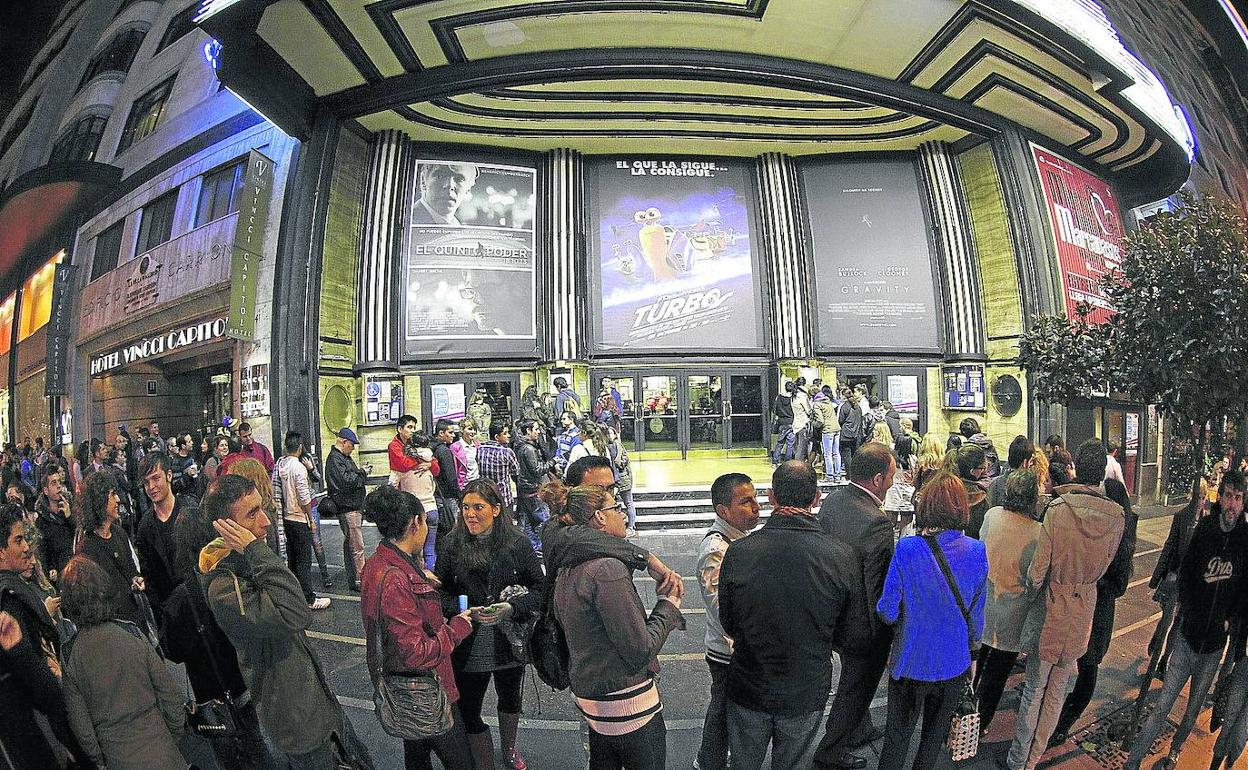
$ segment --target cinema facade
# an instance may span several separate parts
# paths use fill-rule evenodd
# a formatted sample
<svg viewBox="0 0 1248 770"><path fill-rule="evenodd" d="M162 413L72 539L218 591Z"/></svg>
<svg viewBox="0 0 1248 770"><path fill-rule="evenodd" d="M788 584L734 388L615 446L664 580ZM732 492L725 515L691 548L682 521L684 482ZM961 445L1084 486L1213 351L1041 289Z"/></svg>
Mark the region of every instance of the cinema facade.
<svg viewBox="0 0 1248 770"><path fill-rule="evenodd" d="M222 43L217 74L223 84L300 142L279 236L270 388L276 425L319 425L322 445L341 424L362 425L365 454L383 452L397 414L414 413L425 423L489 408L495 417L520 418L525 391L548 392L555 377L567 377L588 408L604 377L613 380L624 401L623 438L639 459L761 454L771 439L770 402L786 377L867 385L927 431L948 432L967 415L979 417L1002 450L1016 433L1103 437L1123 445L1134 492L1155 494L1160 444L1156 416L1145 407L1102 398L1069 410L1037 403L1015 361L1019 336L1035 316L1103 303L1096 277L1116 264L1135 208L1168 197L1189 178L1192 135L1161 82L1125 48L1097 5L1082 1L914 2L867 0L837 6L806 0L682 0L453 3L387 0L366 5L218 0L202 4L199 25Z"/></svg>

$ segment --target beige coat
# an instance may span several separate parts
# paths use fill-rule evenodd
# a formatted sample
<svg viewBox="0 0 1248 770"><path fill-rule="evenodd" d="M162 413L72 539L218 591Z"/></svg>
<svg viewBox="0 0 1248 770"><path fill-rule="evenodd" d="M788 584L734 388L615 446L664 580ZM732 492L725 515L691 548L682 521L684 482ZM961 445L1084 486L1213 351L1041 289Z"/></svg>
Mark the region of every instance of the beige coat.
<svg viewBox="0 0 1248 770"><path fill-rule="evenodd" d="M979 537L985 545L989 566L984 628L982 642L999 650L1017 652L1022 650L1022 630L1030 608L1036 596L1036 591L1029 588L1027 581L1028 572L1041 538L1041 523L1030 517L998 506L987 511Z"/></svg>
<svg viewBox="0 0 1248 770"><path fill-rule="evenodd" d="M1058 486L1054 491L1059 495L1047 507L1038 548L1029 568L1028 581L1033 588L1042 588L1042 595L1030 609L1023 637L1024 649L1038 652L1041 660L1056 664L1071 664L1086 652L1097 595L1097 582L1112 562L1125 529L1125 518L1122 508L1094 488L1076 484Z"/></svg>

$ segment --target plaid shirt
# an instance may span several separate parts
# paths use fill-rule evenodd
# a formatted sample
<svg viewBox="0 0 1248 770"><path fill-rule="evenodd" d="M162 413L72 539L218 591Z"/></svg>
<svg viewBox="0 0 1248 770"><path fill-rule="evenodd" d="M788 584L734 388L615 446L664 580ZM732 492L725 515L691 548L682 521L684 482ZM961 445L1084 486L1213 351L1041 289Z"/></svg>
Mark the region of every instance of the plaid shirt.
<svg viewBox="0 0 1248 770"><path fill-rule="evenodd" d="M494 441L488 441L481 444L477 450L477 462L480 478L494 482L498 488L501 498L506 506L512 506L515 500L511 480L518 477L520 472L518 460L513 450Z"/></svg>

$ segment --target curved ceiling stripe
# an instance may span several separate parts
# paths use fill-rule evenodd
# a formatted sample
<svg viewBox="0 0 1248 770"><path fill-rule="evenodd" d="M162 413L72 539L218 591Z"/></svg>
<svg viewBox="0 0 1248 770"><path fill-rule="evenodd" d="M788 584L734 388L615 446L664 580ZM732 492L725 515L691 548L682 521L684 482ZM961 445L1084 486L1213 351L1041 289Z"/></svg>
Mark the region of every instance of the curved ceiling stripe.
<svg viewBox="0 0 1248 770"><path fill-rule="evenodd" d="M602 101L626 103L643 102L665 102L722 104L732 106L816 110L875 110L877 106L851 100L815 99L796 99L776 97L737 95L726 95L714 96L710 94L671 92L539 90L528 90L516 88L499 88L481 94L493 98L532 101Z"/></svg>
<svg viewBox="0 0 1248 770"><path fill-rule="evenodd" d="M1046 109L1062 119L1077 126L1085 132L1085 137L1068 145L1073 149L1078 150L1082 147L1101 140L1104 135L1100 128L1066 107L1023 85L994 72L969 91L964 98L976 104L987 94L995 89L1003 89L1034 103L1038 109Z"/></svg>
<svg viewBox="0 0 1248 770"><path fill-rule="evenodd" d="M789 132L778 133L712 130L703 128L676 127L654 120L654 125L645 129L601 128L576 129L565 126L546 127L529 125L501 126L466 123L456 123L423 113L410 106L394 108L399 115L417 124L461 132L485 133L500 136L574 137L591 136L640 137L656 137L671 136L720 139L743 139L787 142L800 140L818 142L872 141L921 136L940 126L936 121L927 121L906 129L862 134L805 134L795 135Z"/></svg>
<svg viewBox="0 0 1248 770"><path fill-rule="evenodd" d="M403 32L394 14L396 9L409 5L411 0L380 0L367 6L366 10L383 38L396 58L407 72L417 72L422 70L423 66L409 39Z"/></svg>
<svg viewBox="0 0 1248 770"><path fill-rule="evenodd" d="M490 118L536 120L598 120L602 121L646 119L686 122L735 123L749 125L766 125L800 127L864 127L890 125L908 120L914 116L897 112L871 117L813 117L697 112L581 110L532 110L502 109L467 103L456 97L431 100L433 105L461 114Z"/></svg>
<svg viewBox="0 0 1248 770"><path fill-rule="evenodd" d="M342 20L328 0L303 0L307 9L328 34L364 80L368 82L376 82L383 79L383 75L368 55L359 41Z"/></svg>
<svg viewBox="0 0 1248 770"><path fill-rule="evenodd" d="M1160 140L1155 139L1145 148L1143 146L1119 163L1111 167L1114 172L1118 172L1122 170L1147 160L1159 152L1162 146Z"/></svg>

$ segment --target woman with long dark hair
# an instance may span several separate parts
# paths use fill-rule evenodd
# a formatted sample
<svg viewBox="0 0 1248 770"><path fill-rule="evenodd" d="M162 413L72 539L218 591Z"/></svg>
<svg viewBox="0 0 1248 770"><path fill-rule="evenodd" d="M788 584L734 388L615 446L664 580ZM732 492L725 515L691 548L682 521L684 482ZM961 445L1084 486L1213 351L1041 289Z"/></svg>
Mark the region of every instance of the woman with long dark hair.
<svg viewBox="0 0 1248 770"><path fill-rule="evenodd" d="M387 673L436 672L453 708L453 722L449 732L429 739L404 741L405 770L432 770L430 755L435 753L446 770L471 770L473 765L460 708L460 696L451 662L451 652L472 634L473 622L469 610L445 620L437 590L425 575L421 554L429 527L423 506L415 496L385 485L366 495L362 518L376 525L382 541L361 572L361 609L370 663L382 655L381 668ZM375 640L380 639L382 649L376 649Z"/></svg>
<svg viewBox="0 0 1248 770"><path fill-rule="evenodd" d="M145 585L138 567L136 554L124 527L119 525L121 503L116 475L108 472L97 472L89 475L75 501L74 514L78 519L79 539L76 552L84 555L101 567L113 586L111 594L115 617L131 622L146 632L150 631L138 594L144 590Z"/></svg>
<svg viewBox="0 0 1248 770"><path fill-rule="evenodd" d="M657 655L672 630L683 626L679 592L673 587L665 589L648 617L626 565L616 558L603 557L580 561L553 548L548 554L550 572L556 582L553 595L554 613L565 633L569 654L569 676L576 703L589 725L590 766L597 769L661 770L666 767L666 733L657 684ZM601 486L587 485L570 488L558 481L543 486L542 497L564 526L583 525L618 538L626 537L626 506Z"/></svg>
<svg viewBox="0 0 1248 770"><path fill-rule="evenodd" d="M494 766L492 737L481 717L482 702L491 678L497 695L500 742L506 768L524 770L527 766L515 743L522 702L524 664L516 659L500 623L521 620L541 608L545 579L540 562L528 538L505 515L504 502L492 481L479 479L466 484L461 497L461 515L443 544L435 572L442 585L445 616L450 617L458 612L457 597L466 595L469 606L475 609L476 630L451 656L466 730L477 770L491 770Z"/></svg>
<svg viewBox="0 0 1248 770"><path fill-rule="evenodd" d="M977 646L982 633L988 564L984 544L962 533L970 514L966 488L955 475L941 471L923 485L914 519L918 535L900 539L889 566L877 610L883 621L896 626L890 654L888 708L884 743L878 767L900 770L904 766L916 720L922 717L920 744L912 767L917 770L934 767L939 760L958 698L965 687L971 663L971 645Z"/></svg>

